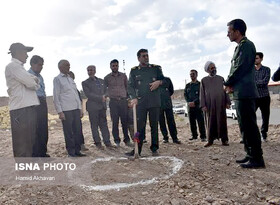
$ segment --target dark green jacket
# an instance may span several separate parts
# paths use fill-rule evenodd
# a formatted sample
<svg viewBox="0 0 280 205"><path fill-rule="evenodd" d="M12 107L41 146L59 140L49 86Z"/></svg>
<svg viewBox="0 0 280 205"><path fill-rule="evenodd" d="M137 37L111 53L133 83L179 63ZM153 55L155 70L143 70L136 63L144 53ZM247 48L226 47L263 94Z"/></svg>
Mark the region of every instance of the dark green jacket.
<svg viewBox="0 0 280 205"><path fill-rule="evenodd" d="M195 102L196 107L199 107L199 103L200 87L200 82L198 81L194 82L196 83L191 82L187 84L186 85L184 91L184 96L186 101L189 102Z"/></svg>
<svg viewBox="0 0 280 205"><path fill-rule="evenodd" d="M164 109L172 109L173 105L172 107L172 103L171 96L173 95L174 91L174 89L171 79L167 77L164 77L163 83L160 87L161 91L161 108Z"/></svg>
<svg viewBox="0 0 280 205"><path fill-rule="evenodd" d="M131 69L129 78L128 87L128 94L131 99L133 99L137 98L138 100L138 106L142 106L146 108L157 107L161 107L160 90L159 88L153 91L150 91L150 83L151 83L157 80L163 80L164 77L160 66L158 65L149 64L149 66L145 67L136 66Z"/></svg>
<svg viewBox="0 0 280 205"><path fill-rule="evenodd" d="M245 37L244 37L235 49L235 51L231 62L231 66L230 73L224 85L228 86L232 86L234 91L233 94L233 98L236 99L241 99L254 98L258 97L258 93L255 81L255 64L256 50L254 44Z"/></svg>

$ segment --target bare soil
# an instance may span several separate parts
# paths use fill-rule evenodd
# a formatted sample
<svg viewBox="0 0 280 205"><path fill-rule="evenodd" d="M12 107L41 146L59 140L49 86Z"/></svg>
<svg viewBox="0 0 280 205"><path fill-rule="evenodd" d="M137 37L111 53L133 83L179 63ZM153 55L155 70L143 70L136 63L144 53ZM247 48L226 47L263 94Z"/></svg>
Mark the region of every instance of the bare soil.
<svg viewBox="0 0 280 205"><path fill-rule="evenodd" d="M206 148L202 146L206 143L199 140L193 141L187 140L191 137L189 126L182 116L176 116L178 136L182 142L181 146L171 142L162 144L162 137L160 133L160 156L168 156L175 157L183 161L181 169L175 174L169 177L160 177L169 174L171 161L160 158L153 160L113 160L105 162L98 162L91 166L91 177L88 181L96 185L109 185L113 183L132 183L147 179L158 178L155 182L147 185L139 185L117 190L97 191L85 189L77 185L25 185L21 184L13 185L0 185L0 204L106 204L146 204L199 205L203 204L224 205L230 204L237 205L241 204L247 205L280 204L280 125L270 125L268 135L268 141L262 144L267 169L254 169L250 170L242 169L234 160L242 158L246 155L240 142L239 129L237 123L228 127L230 146L222 146L220 141L215 141L213 146ZM93 144L89 122L86 115L83 124L86 147L90 149L85 152L91 160L108 157L123 158L124 153L131 150L122 143L120 148L99 150ZM61 158L67 157L61 123L58 119L52 119L49 135L48 152L52 157ZM11 131L7 130L0 130L0 158L12 157ZM144 145L142 155L146 157L151 157L150 146L149 126L147 126L147 137L148 143ZM108 124L111 131L111 122L108 116ZM49 108L50 113L54 113L53 108Z"/></svg>

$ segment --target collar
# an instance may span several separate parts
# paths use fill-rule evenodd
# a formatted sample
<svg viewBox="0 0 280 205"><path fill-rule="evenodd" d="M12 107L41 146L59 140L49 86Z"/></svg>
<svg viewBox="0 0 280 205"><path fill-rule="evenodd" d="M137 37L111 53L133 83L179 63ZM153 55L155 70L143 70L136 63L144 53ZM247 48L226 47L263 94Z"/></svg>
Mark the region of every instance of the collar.
<svg viewBox="0 0 280 205"><path fill-rule="evenodd" d="M19 64L23 66L24 63L19 60L15 58L12 58L12 61Z"/></svg>
<svg viewBox="0 0 280 205"><path fill-rule="evenodd" d="M37 73L32 70L32 68L31 68L27 71L30 73L36 76L40 76L41 75Z"/></svg>
<svg viewBox="0 0 280 205"><path fill-rule="evenodd" d="M117 73L118 74L116 74L112 72L111 73L112 76L119 76L120 74L119 70Z"/></svg>
<svg viewBox="0 0 280 205"><path fill-rule="evenodd" d="M60 75L62 77L68 77L69 75L68 74L64 74L60 72L59 76Z"/></svg>
<svg viewBox="0 0 280 205"><path fill-rule="evenodd" d="M240 44L246 41L247 39L247 37L245 35L241 40L239 44Z"/></svg>

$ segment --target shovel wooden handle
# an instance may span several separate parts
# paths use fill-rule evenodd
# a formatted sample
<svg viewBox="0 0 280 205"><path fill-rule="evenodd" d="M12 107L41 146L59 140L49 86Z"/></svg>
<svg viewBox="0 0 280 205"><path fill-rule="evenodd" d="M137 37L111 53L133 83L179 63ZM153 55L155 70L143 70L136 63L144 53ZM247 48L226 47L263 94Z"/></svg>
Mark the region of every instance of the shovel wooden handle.
<svg viewBox="0 0 280 205"><path fill-rule="evenodd" d="M136 108L136 104L134 104L133 107L133 118L134 132L136 135L137 131L137 119ZM138 140L134 139L134 148L135 146L134 151L134 158L139 158L138 149Z"/></svg>

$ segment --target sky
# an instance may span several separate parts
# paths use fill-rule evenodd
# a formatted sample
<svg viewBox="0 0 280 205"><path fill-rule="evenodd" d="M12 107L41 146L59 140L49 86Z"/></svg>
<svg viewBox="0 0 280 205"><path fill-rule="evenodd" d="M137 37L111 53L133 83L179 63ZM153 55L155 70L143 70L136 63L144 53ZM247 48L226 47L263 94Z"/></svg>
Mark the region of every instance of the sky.
<svg viewBox="0 0 280 205"><path fill-rule="evenodd" d="M12 58L7 52L12 43L20 42L27 46L33 46L34 50L28 53L29 57L25 66L26 71L30 68L30 60L33 55L41 55L44 59L44 67L41 73L45 81L47 96L52 95L53 87L53 78L59 74L57 65L60 59L66 59L70 62L71 70L75 73L76 77L75 81L79 90L83 89L80 83L88 78L86 69L88 65L95 65L97 70L96 77L104 78L110 71L110 61L117 58L120 63L119 71L124 72L129 76L130 69L139 64L136 54L139 49L144 48L149 50L150 63L161 65L164 75L171 78L175 89L183 89L186 82L190 81L189 73L192 68L197 70L199 80L208 74L204 71L204 63L209 60L215 62L217 69L217 74L227 78L230 68L230 62L237 43L229 41L227 37L227 23L233 19L240 18L246 22L247 26L246 36L255 44L257 50L264 53L263 65L270 67L272 75L279 66L280 58L279 52L280 38L280 0L163 0L57 0L2 0L0 4L0 96L7 96L7 90L5 76L5 68Z"/></svg>

